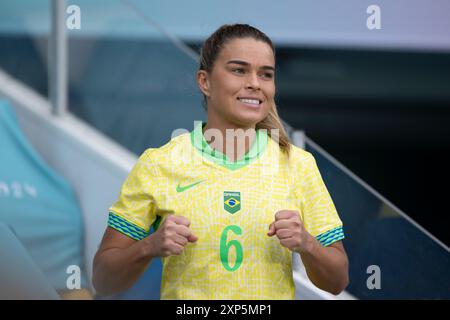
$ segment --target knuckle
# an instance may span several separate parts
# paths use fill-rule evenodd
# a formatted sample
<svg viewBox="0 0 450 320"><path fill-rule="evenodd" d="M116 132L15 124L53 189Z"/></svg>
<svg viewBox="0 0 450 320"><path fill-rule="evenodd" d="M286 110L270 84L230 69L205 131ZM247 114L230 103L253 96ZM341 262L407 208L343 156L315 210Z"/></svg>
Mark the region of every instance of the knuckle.
<svg viewBox="0 0 450 320"><path fill-rule="evenodd" d="M190 229L184 225L180 225L177 230L182 234L184 234L190 232Z"/></svg>
<svg viewBox="0 0 450 320"><path fill-rule="evenodd" d="M168 239L164 239L162 243L162 247L166 250L170 247L171 241Z"/></svg>
<svg viewBox="0 0 450 320"><path fill-rule="evenodd" d="M189 219L185 217L180 217L182 220L184 224L189 225L190 223Z"/></svg>
<svg viewBox="0 0 450 320"><path fill-rule="evenodd" d="M172 230L176 227L175 226L173 223L169 222L166 226L165 230Z"/></svg>

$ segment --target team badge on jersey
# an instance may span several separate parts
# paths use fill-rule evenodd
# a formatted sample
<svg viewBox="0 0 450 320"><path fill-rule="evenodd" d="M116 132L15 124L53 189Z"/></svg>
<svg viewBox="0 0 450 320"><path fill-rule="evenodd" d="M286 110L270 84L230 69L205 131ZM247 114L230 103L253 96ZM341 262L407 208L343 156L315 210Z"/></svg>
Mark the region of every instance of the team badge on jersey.
<svg viewBox="0 0 450 320"><path fill-rule="evenodd" d="M224 209L228 212L232 214L233 214L240 210L241 208L241 203L240 192L238 192L224 191Z"/></svg>

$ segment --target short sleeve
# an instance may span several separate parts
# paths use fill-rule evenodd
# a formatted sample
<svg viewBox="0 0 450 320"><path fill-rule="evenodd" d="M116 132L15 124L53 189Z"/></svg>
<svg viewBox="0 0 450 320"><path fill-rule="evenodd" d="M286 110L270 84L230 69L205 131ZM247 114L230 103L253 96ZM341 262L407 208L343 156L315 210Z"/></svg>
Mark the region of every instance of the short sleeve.
<svg viewBox="0 0 450 320"><path fill-rule="evenodd" d="M153 188L157 183L157 169L152 163L149 155L150 149L149 149L141 155L124 182L121 188L119 196L117 200L109 209L108 226L136 240L140 240L148 236L151 225L155 222L156 218L155 209L155 204Z"/></svg>
<svg viewBox="0 0 450 320"><path fill-rule="evenodd" d="M306 230L318 240L322 245L327 246L337 241L344 239L343 225L337 212L331 197L324 183L314 158L310 153L306 152L299 163L299 176L297 176L296 189L298 196L301 200L302 219Z"/></svg>

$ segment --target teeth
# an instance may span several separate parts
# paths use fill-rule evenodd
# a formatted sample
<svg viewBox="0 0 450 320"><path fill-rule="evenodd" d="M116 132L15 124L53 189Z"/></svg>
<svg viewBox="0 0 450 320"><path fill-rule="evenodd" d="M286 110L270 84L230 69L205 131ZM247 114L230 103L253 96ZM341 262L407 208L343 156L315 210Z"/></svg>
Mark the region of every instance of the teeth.
<svg viewBox="0 0 450 320"><path fill-rule="evenodd" d="M238 99L241 101L245 103L259 105L259 100L251 99Z"/></svg>

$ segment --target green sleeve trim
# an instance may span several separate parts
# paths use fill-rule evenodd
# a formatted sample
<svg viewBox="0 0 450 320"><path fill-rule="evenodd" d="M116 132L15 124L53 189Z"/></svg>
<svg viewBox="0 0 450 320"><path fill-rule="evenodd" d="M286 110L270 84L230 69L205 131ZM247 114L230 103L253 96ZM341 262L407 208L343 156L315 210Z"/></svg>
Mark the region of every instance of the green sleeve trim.
<svg viewBox="0 0 450 320"><path fill-rule="evenodd" d="M344 239L345 237L342 226L339 226L339 227L332 229L317 236L316 237L317 240L324 246L328 246L337 241Z"/></svg>
<svg viewBox="0 0 450 320"><path fill-rule="evenodd" d="M140 227L117 215L111 212L109 214L108 222L108 226L113 228L118 231L138 241L141 240L149 235L150 234Z"/></svg>

